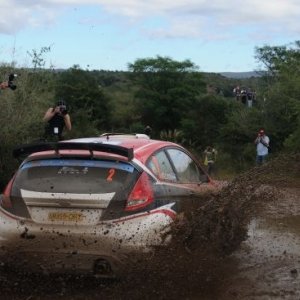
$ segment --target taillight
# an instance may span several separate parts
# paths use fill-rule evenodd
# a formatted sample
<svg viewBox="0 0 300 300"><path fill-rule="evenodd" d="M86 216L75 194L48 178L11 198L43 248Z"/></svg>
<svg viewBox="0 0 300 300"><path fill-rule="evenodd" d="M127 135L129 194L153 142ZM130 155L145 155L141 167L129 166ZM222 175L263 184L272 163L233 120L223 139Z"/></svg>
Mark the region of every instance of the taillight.
<svg viewBox="0 0 300 300"><path fill-rule="evenodd" d="M153 191L152 184L149 177L147 173L143 172L137 181L127 200L127 204L125 209L126 211L130 211L142 208L148 205L153 202L154 196Z"/></svg>
<svg viewBox="0 0 300 300"><path fill-rule="evenodd" d="M4 208L12 208L12 204L10 199L11 191L15 176L9 181L9 182L5 188L3 193L0 205Z"/></svg>

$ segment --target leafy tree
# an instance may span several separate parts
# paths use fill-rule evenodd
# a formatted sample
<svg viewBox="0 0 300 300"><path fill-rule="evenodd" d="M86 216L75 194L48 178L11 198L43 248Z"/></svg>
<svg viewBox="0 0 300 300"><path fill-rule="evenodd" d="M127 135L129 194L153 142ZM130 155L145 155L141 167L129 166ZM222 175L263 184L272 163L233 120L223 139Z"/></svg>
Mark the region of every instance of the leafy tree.
<svg viewBox="0 0 300 300"><path fill-rule="evenodd" d="M95 77L91 72L80 69L78 65L66 71L60 73L59 76L56 87L56 99L62 99L66 101L69 107L72 120L72 124L74 128L73 135L82 136L96 133L98 131L102 130L106 131L110 124L110 103L102 88L98 83Z"/></svg>
<svg viewBox="0 0 300 300"><path fill-rule="evenodd" d="M137 111L136 104L134 100L134 95L137 89L131 80L129 80L127 72L120 72L117 74L114 73L115 79L113 84L108 85L103 87L107 96L109 97L111 110L112 111L110 120L111 132L143 132L145 126L140 123L140 119L137 113L134 113ZM98 79L102 82L102 76ZM106 79L103 84L107 83Z"/></svg>
<svg viewBox="0 0 300 300"><path fill-rule="evenodd" d="M135 113L144 125L150 125L156 132L172 130L179 128L185 111L189 108L198 96L204 93L205 89L205 85L202 79L202 75L198 72L196 72L197 68L191 61L187 60L181 62L175 61L170 58L158 56L156 58L142 59L136 60L133 64L129 64L129 70L132 72L131 75L138 89L135 95L137 109Z"/></svg>
<svg viewBox="0 0 300 300"><path fill-rule="evenodd" d="M279 46L273 47L267 46L256 49L256 58L263 63L267 70L266 80L267 84L265 91L265 102L262 106L265 113L266 123L272 131L276 148L280 149L285 145L291 148L300 149L300 144L299 139L294 138L298 136L299 129L300 107L299 103L300 99L300 41L297 41L288 46Z"/></svg>
<svg viewBox="0 0 300 300"><path fill-rule="evenodd" d="M227 115L230 109L230 103L222 97L218 97L213 95L205 95L195 100L182 120L181 125L184 136L187 141L187 144L193 144L193 147L196 147L202 150L208 145L216 145L219 141L219 133L221 128L226 124L227 120Z"/></svg>
<svg viewBox="0 0 300 300"><path fill-rule="evenodd" d="M256 156L255 151L254 139L255 139L258 129L265 127L263 115L255 108L250 109L239 103L234 103L230 111L226 114L227 118L227 122L220 130L219 135L220 147L224 153L228 154L230 159L232 168L236 171L246 168L253 164Z"/></svg>

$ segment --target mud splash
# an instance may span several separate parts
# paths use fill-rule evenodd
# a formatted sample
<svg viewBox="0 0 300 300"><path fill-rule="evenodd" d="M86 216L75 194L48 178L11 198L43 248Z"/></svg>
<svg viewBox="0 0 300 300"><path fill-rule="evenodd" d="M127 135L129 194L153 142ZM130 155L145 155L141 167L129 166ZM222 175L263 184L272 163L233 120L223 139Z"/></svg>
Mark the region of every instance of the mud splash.
<svg viewBox="0 0 300 300"><path fill-rule="evenodd" d="M142 299L241 299L253 296L257 280L257 269L253 267L259 264L258 258L255 258L255 251L260 254L263 249L269 253L268 257L280 257L285 254L283 248L277 247L278 254L268 252L272 246L271 241L275 231L280 236L280 226L276 227L272 222L276 216L275 225L280 217L282 226L289 226L287 220L292 213L298 221L296 212L300 212L300 205L295 204L296 197L292 189L297 189L300 179L300 154L276 158L270 163L262 167L253 169L235 179L217 195L212 195L199 205L194 201L186 207L185 216L178 219L172 230L173 238L168 248L157 248L154 253L139 257L129 257L132 263L126 277L118 281L106 281L88 277L46 276L38 276L12 272L1 267L0 277L1 299ZM290 264L284 270L283 265L277 264L278 273L285 270L289 276L297 275L298 265ZM262 243L259 249L255 248L262 226L267 226L268 230L262 229L263 235L270 237L269 244ZM265 295L273 293L257 286L257 300L261 292L265 291ZM250 272L248 277L244 275L250 267ZM280 297L280 284L277 289ZM291 297L297 294L294 290ZM272 267L277 269L275 262ZM272 273L271 266L268 273ZM249 286L249 281L254 286ZM298 233L296 220L295 224Z"/></svg>

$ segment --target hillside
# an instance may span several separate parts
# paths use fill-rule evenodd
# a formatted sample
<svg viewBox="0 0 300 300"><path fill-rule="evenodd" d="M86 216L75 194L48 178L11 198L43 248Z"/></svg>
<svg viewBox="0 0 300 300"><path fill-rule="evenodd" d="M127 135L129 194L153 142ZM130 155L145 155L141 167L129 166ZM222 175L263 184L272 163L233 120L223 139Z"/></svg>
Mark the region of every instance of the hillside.
<svg viewBox="0 0 300 300"><path fill-rule="evenodd" d="M218 73L225 77L235 79L244 79L254 77L261 77L261 72L251 71L247 72L224 72Z"/></svg>

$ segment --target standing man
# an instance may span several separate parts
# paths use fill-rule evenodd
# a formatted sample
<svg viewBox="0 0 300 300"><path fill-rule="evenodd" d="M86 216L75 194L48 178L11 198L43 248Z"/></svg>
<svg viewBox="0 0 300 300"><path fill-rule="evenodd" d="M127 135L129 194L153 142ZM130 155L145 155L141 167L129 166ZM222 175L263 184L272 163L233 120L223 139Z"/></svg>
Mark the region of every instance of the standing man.
<svg viewBox="0 0 300 300"><path fill-rule="evenodd" d="M264 130L262 128L258 133L258 135L254 142L256 145L256 150L257 154L256 159L256 163L259 165L265 163L267 156L269 152L269 146L270 140L268 136L266 135Z"/></svg>
<svg viewBox="0 0 300 300"><path fill-rule="evenodd" d="M208 175L212 175L212 173L215 173L215 164L217 156L217 150L215 149L211 146L207 146L204 152L204 164L207 168L207 171Z"/></svg>
<svg viewBox="0 0 300 300"><path fill-rule="evenodd" d="M71 121L70 116L68 113L67 107L66 103L62 100L60 100L55 107L50 107L45 114L43 120L48 123L47 124L45 128L45 138L46 140L50 138L52 140L63 140L62 134L65 126L67 128L66 129L70 131L72 126L71 125Z"/></svg>

